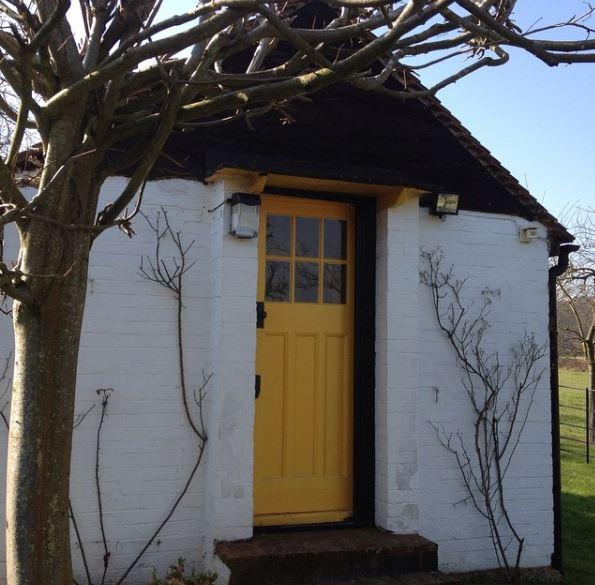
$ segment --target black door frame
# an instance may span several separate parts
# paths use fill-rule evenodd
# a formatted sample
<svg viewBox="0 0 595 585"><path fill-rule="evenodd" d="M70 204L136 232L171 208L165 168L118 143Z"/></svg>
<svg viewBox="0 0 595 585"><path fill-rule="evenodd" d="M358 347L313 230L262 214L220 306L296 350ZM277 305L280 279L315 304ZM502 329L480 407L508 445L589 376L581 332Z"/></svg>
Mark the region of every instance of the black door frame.
<svg viewBox="0 0 595 585"><path fill-rule="evenodd" d="M355 251L354 268L355 284L354 387L354 513L351 519L338 523L310 524L254 527L254 533L374 526L375 474L375 362L376 248L376 197L359 196L341 193L323 193L316 191L282 188L266 187L262 195L275 195L333 201L351 204L355 206Z"/></svg>

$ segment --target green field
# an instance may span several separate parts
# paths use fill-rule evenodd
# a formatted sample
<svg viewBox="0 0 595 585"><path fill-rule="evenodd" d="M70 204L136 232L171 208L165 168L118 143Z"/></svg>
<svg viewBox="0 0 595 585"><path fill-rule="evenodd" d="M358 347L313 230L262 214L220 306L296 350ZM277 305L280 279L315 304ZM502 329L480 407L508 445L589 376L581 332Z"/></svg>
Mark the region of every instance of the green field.
<svg viewBox="0 0 595 585"><path fill-rule="evenodd" d="M563 559L567 585L595 585L595 449L593 449L590 466L585 463L584 431L561 424L561 435L583 440L582 444L563 439L561 443L562 451L563 532ZM584 392L562 387L566 386L584 388L587 384L587 374L560 370L560 386L561 422L584 426L585 422L584 408L585 398Z"/></svg>

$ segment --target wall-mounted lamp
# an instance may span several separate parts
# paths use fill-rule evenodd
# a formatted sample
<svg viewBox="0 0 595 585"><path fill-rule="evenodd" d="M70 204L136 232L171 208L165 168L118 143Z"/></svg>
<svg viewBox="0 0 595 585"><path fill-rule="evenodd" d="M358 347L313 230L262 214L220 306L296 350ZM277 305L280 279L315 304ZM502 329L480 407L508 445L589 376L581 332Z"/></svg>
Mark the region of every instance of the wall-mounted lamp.
<svg viewBox="0 0 595 585"><path fill-rule="evenodd" d="M258 195L243 193L234 193L229 200L231 208L231 215L230 234L239 238L254 238L258 236L259 222L259 211L261 200Z"/></svg>
<svg viewBox="0 0 595 585"><path fill-rule="evenodd" d="M522 228L519 228L519 239L521 243L529 243L539 238L539 233L537 227L526 227Z"/></svg>
<svg viewBox="0 0 595 585"><path fill-rule="evenodd" d="M447 215L457 215L459 208L459 195L451 193L426 193L420 199L420 207L429 207L429 213L442 218Z"/></svg>

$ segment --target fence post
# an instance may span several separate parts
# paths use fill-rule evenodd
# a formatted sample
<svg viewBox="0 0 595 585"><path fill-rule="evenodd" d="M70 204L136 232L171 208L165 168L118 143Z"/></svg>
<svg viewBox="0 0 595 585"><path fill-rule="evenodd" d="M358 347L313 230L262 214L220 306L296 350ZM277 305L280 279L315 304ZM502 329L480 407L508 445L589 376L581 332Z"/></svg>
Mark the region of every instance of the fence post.
<svg viewBox="0 0 595 585"><path fill-rule="evenodd" d="M591 387L589 389L589 412L588 416L587 425L590 430L590 440L591 444L595 444L595 392L595 388ZM590 382L593 383L593 381Z"/></svg>
<svg viewBox="0 0 595 585"><path fill-rule="evenodd" d="M586 387L585 392L585 421L586 443L586 463L589 464L590 462L590 428L589 424L590 420L590 397L591 389Z"/></svg>

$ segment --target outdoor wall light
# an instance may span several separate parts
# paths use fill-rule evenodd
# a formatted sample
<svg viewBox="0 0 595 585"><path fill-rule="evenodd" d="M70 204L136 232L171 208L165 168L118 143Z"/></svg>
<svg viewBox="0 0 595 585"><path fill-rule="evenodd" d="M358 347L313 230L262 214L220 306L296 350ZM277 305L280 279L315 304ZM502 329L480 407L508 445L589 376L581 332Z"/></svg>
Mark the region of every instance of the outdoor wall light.
<svg viewBox="0 0 595 585"><path fill-rule="evenodd" d="M519 239L521 243L530 243L535 240L539 239L539 233L537 227L525 227L519 229Z"/></svg>
<svg viewBox="0 0 595 585"><path fill-rule="evenodd" d="M459 206L459 195L451 193L427 193L420 198L420 207L429 207L429 213L442 218L447 215L457 215Z"/></svg>
<svg viewBox="0 0 595 585"><path fill-rule="evenodd" d="M230 234L238 238L244 238L248 239L257 237L259 226L259 212L261 200L258 195L243 193L234 193L229 200L231 208L231 217Z"/></svg>

